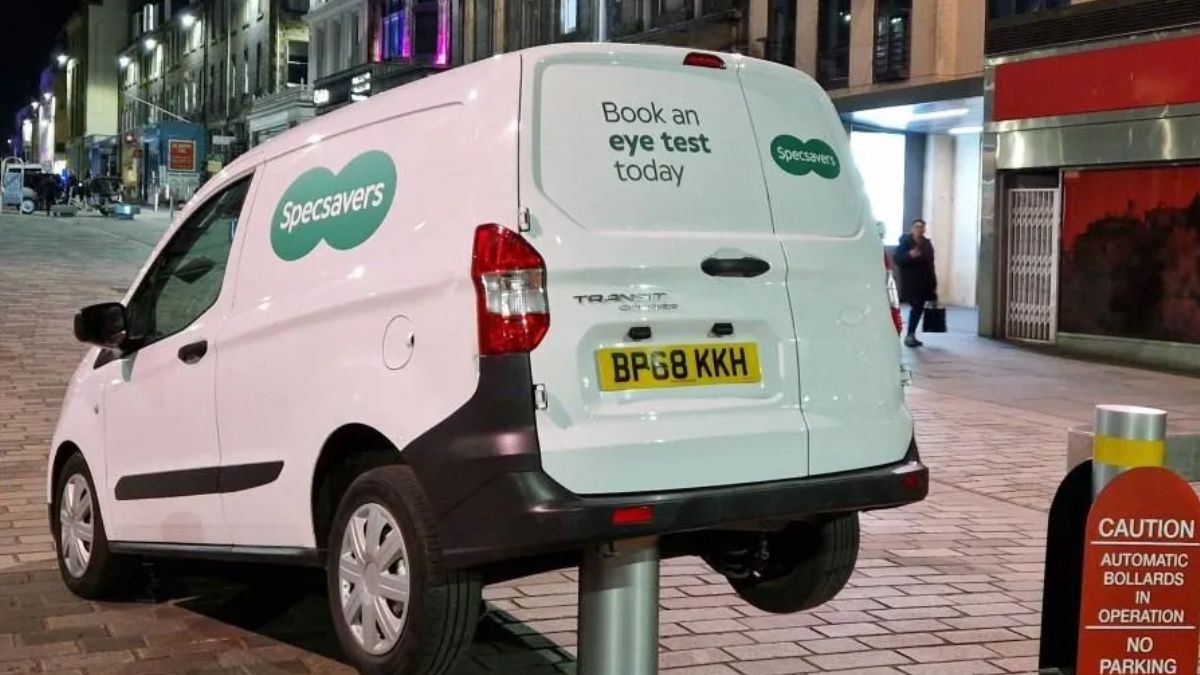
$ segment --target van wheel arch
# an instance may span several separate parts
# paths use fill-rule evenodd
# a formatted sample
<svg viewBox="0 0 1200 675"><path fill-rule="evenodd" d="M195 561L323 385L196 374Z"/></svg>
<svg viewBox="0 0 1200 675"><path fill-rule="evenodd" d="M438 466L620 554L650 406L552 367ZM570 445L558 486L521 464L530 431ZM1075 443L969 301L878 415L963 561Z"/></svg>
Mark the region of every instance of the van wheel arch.
<svg viewBox="0 0 1200 675"><path fill-rule="evenodd" d="M342 498L352 482L361 474L382 466L405 463L397 446L383 434L369 425L358 423L350 423L338 428L328 437L323 445L314 469L311 491L311 507L312 523L316 546L321 547L327 541L334 516Z"/></svg>
<svg viewBox="0 0 1200 675"><path fill-rule="evenodd" d="M81 449L73 442L68 440L63 442L55 449L54 454L53 461L51 465L50 486L49 490L52 492L60 474L67 461L75 454L83 454ZM53 501L53 494L49 496Z"/></svg>

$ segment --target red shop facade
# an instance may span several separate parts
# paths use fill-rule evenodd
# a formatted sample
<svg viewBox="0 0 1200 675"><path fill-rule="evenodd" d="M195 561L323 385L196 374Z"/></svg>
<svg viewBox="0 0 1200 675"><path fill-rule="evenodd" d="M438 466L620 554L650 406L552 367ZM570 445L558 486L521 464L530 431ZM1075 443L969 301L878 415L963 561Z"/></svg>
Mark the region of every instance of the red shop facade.
<svg viewBox="0 0 1200 675"><path fill-rule="evenodd" d="M983 138L980 263L980 333L985 335L1054 345L1070 352L1200 371L1200 65L1200 28L1139 34L989 57L985 72L985 131Z"/></svg>

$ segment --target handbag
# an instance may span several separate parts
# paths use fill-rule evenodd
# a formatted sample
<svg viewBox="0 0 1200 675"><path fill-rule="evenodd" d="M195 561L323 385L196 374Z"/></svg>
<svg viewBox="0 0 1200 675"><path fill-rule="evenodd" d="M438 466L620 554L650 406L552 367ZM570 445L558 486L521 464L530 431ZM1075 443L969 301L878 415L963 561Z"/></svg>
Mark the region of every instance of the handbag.
<svg viewBox="0 0 1200 675"><path fill-rule="evenodd" d="M922 331L928 333L943 333L947 332L946 309L938 305L936 301L926 302L922 317Z"/></svg>

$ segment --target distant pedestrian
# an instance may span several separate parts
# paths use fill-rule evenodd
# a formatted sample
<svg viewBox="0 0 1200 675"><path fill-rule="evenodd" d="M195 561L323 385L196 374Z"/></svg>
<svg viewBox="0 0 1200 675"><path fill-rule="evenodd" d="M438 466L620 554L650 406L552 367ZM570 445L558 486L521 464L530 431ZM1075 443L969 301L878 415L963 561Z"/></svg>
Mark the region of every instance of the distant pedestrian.
<svg viewBox="0 0 1200 675"><path fill-rule="evenodd" d="M937 301L937 281L934 263L934 251L932 243L926 236L926 222L921 219L915 219L912 223L909 233L901 236L893 256L895 262L900 269L900 301L910 306L907 329L904 344L909 347L918 347L924 344L915 337L926 303Z"/></svg>
<svg viewBox="0 0 1200 675"><path fill-rule="evenodd" d="M52 174L43 174L40 178L37 189L38 195L43 204L47 216L52 216L52 207L56 199L57 194L57 178Z"/></svg>

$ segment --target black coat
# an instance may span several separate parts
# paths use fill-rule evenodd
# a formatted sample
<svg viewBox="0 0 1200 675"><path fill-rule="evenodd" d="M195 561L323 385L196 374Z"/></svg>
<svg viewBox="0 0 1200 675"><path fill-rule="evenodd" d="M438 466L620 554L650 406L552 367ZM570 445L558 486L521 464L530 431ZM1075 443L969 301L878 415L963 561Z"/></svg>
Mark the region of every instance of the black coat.
<svg viewBox="0 0 1200 675"><path fill-rule="evenodd" d="M899 269L899 289L900 301L907 304L921 304L937 299L937 282L934 264L934 250L930 240L926 237L918 244L909 233L901 236L894 253L893 258ZM920 255L914 258L910 252L919 247Z"/></svg>

